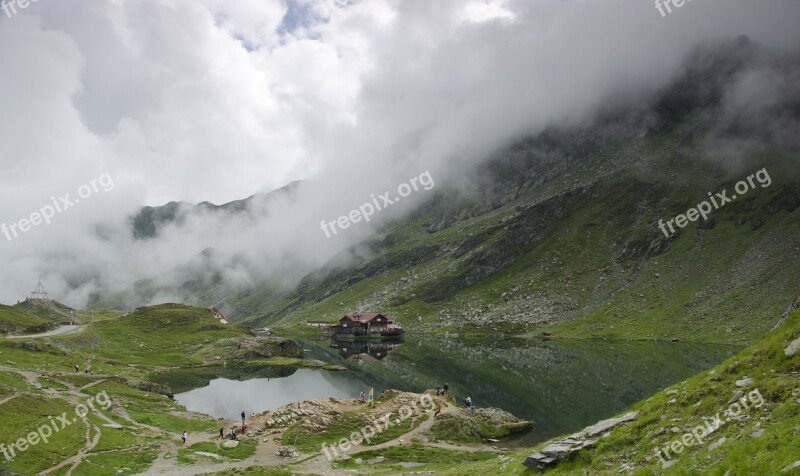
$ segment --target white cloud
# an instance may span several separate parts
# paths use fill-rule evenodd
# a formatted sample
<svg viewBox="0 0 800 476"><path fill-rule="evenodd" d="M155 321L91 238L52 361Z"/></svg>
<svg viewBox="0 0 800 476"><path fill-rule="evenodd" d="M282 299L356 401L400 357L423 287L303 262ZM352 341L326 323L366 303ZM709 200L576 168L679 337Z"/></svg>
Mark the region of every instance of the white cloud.
<svg viewBox="0 0 800 476"><path fill-rule="evenodd" d="M783 0L707 0L690 3L663 19L651 4L621 0L566 2L547 0L425 1L383 0L84 0L76 2L41 0L10 19L0 14L0 58L0 165L4 169L0 196L0 222L11 223L37 209L53 195L66 193L108 170L118 187L12 242L0 241L0 301L11 301L32 287L38 273L49 273L60 292L89 275L102 274L105 281L114 282L164 273L212 245L225 257L245 254L258 274L266 275L294 260L299 270L318 264L345 245L370 234L371 226L353 227L342 240L326 240L318 228L320 220L334 218L416 174L429 169L440 185L506 142L551 124L580 122L610 96L646 94L669 82L690 50L700 42L745 34L773 50L796 51L800 34L795 26L800 4ZM202 216L154 243L132 241L123 218L143 204L158 205L170 200L223 202L278 188L296 179L314 181L305 202L271 209L271 217L223 224ZM87 294L88 286L71 296L76 303ZM103 239L97 238L97 224L102 223ZM229 274L243 280L239 269Z"/></svg>

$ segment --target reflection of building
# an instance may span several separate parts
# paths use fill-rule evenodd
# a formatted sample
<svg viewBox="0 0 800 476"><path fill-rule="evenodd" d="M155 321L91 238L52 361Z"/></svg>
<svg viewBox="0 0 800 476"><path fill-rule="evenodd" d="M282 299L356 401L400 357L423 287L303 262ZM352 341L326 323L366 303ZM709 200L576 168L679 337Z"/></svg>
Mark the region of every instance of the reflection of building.
<svg viewBox="0 0 800 476"><path fill-rule="evenodd" d="M399 338L403 336L403 329L391 319L385 315L380 313L358 313L344 316L339 321L339 325L334 328L334 333L339 339L356 338L374 338L378 339Z"/></svg>
<svg viewBox="0 0 800 476"><path fill-rule="evenodd" d="M331 342L331 347L338 348L341 356L348 360L375 361L382 359L392 350L398 347L399 343L386 342L358 341L339 341L334 338Z"/></svg>

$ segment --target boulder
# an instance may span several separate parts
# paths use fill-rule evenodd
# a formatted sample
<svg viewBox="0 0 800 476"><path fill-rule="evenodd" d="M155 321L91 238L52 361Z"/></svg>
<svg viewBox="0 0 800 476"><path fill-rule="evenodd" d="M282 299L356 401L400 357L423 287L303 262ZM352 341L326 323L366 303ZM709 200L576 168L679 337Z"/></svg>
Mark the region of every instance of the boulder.
<svg viewBox="0 0 800 476"><path fill-rule="evenodd" d="M712 443L708 446L708 451L711 451L719 447L727 441L727 437L723 437L718 440Z"/></svg>
<svg viewBox="0 0 800 476"><path fill-rule="evenodd" d="M745 393L741 390L737 390L732 397L728 402L730 404L731 404L738 401L744 394Z"/></svg>
<svg viewBox="0 0 800 476"><path fill-rule="evenodd" d="M225 448L234 448L238 446L239 442L238 440L227 440L223 442L221 446Z"/></svg>
<svg viewBox="0 0 800 476"><path fill-rule="evenodd" d="M527 458L523 464L529 468L538 471L543 471L552 466L556 465L559 461L571 458L573 454L586 448L592 447L602 435L607 433L617 426L634 420L639 412L631 412L620 417L604 420L586 428L581 431L561 440L555 442L545 447L539 452L534 454Z"/></svg>
<svg viewBox="0 0 800 476"><path fill-rule="evenodd" d="M788 345L784 351L785 356L787 357L791 357L800 352L800 338L798 338L792 342Z"/></svg>
<svg viewBox="0 0 800 476"><path fill-rule="evenodd" d="M295 448L291 446L282 446L278 448L277 454L286 458L296 458L300 455Z"/></svg>

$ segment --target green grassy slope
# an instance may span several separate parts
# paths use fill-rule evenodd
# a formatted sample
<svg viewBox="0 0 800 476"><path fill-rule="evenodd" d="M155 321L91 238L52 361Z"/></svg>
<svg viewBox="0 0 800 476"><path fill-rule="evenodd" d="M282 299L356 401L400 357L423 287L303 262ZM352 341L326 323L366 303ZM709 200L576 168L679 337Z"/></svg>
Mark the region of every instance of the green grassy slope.
<svg viewBox="0 0 800 476"><path fill-rule="evenodd" d="M53 300L46 301L32 300L27 299L13 306L14 309L32 314L44 319L55 322L65 322L77 317L73 309L63 304Z"/></svg>
<svg viewBox="0 0 800 476"><path fill-rule="evenodd" d="M332 321L354 309L387 311L413 330L428 332L474 329L518 333L548 331L571 336L640 339L682 339L743 343L762 334L771 326L770 317L779 313L798 290L791 271L800 264L800 174L792 157L776 152L751 158L752 167L725 172L697 151L703 137L687 140L682 135L665 133L652 138L614 142L563 174L573 179L568 183L551 182L522 195L506 205L431 232L432 213L390 227L380 238L350 250L304 279L293 292L275 299L264 295L256 308L250 295L239 313L261 317L256 321L281 325L321 319ZM703 200L708 192L732 188L736 182L757 170L766 167L773 182L768 188L760 187L716 212L704 224L692 223L669 240L657 228L658 219L668 219ZM602 169L606 174L598 178L595 172Z"/></svg>
<svg viewBox="0 0 800 476"><path fill-rule="evenodd" d="M52 322L30 313L22 311L10 306L0 305L0 334L29 333L45 330L52 325Z"/></svg>
<svg viewBox="0 0 800 476"><path fill-rule="evenodd" d="M58 342L63 347L86 354L90 358L96 356L110 362L123 362L128 365L133 364L142 364L150 367L187 364L201 362L203 355L190 352L193 348L213 343L222 339L251 336L247 329L238 326L221 324L205 309L175 304L165 304L141 308L123 317L97 322L84 332L66 335L58 338Z"/></svg>

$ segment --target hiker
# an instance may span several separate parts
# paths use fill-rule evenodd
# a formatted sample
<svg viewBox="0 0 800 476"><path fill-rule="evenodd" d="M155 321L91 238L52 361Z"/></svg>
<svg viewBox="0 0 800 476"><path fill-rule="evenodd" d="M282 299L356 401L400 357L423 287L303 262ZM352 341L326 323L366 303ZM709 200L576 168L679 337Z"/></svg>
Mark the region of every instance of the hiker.
<svg viewBox="0 0 800 476"><path fill-rule="evenodd" d="M435 412L433 417L436 418L442 411L442 407L440 406Z"/></svg>
<svg viewBox="0 0 800 476"><path fill-rule="evenodd" d="M475 416L476 412L476 409L474 405L470 405L470 414L471 416Z"/></svg>
<svg viewBox="0 0 800 476"><path fill-rule="evenodd" d="M79 365L77 364L75 364L75 371L79 373L80 369L79 371Z"/></svg>
<svg viewBox="0 0 800 476"><path fill-rule="evenodd" d="M436 395L439 396L440 394L440 388L438 385L436 388Z"/></svg>
<svg viewBox="0 0 800 476"><path fill-rule="evenodd" d="M186 431L183 431L182 436L182 444L184 444L186 443L187 435Z"/></svg>
<svg viewBox="0 0 800 476"><path fill-rule="evenodd" d="M448 383L445 383L443 386L443 394L448 394L449 387Z"/></svg>
<svg viewBox="0 0 800 476"><path fill-rule="evenodd" d="M224 438L224 428L220 428L219 435L220 438Z"/></svg>
<svg viewBox="0 0 800 476"><path fill-rule="evenodd" d="M230 438L231 440L235 440L237 439L235 431L235 429L232 429L231 431Z"/></svg>
<svg viewBox="0 0 800 476"><path fill-rule="evenodd" d="M241 434L244 435L246 433L246 429L247 427L245 423L242 423Z"/></svg>
<svg viewBox="0 0 800 476"><path fill-rule="evenodd" d="M241 418L243 423L244 423L246 418L246 414L244 410L241 413Z"/></svg>
<svg viewBox="0 0 800 476"><path fill-rule="evenodd" d="M468 408L470 408L472 405L471 399L468 395L465 400L465 406Z"/></svg>

